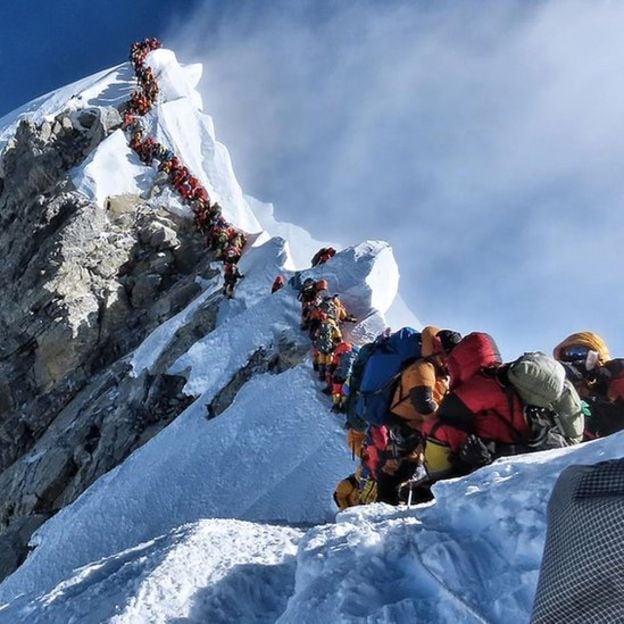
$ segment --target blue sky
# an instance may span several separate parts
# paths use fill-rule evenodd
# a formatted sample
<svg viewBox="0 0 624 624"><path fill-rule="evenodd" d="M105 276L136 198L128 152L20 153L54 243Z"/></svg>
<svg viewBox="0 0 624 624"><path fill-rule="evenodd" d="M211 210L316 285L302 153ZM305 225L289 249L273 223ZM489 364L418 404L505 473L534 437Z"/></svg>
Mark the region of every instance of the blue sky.
<svg viewBox="0 0 624 624"><path fill-rule="evenodd" d="M531 349L547 350L571 331L592 329L602 334L616 354L624 355L624 290L620 287L624 245L624 90L622 86L624 6L606 1L502 2L328 1L306 2L145 2L109 3L95 2L23 2L13 9L0 8L0 115L43 92L125 59L130 41L154 33L184 61L204 63L203 93L206 110L214 116L218 135L232 153L235 169L245 191L275 204L278 216L307 227L315 236L350 244L369 237L392 242L402 274L402 293L418 317L429 324L492 332L508 358Z"/></svg>

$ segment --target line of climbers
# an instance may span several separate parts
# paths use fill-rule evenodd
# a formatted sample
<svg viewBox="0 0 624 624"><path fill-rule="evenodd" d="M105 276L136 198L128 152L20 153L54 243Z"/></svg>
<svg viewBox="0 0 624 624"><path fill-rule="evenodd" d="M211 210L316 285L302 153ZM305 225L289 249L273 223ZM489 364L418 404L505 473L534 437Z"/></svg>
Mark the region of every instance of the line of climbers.
<svg viewBox="0 0 624 624"><path fill-rule="evenodd" d="M343 340L341 324L357 320L348 313L337 294L330 295L327 281L308 278L301 285L298 297L302 305L301 328L308 331L313 345L313 366L332 399L332 411L346 413L347 440L353 456L361 459L359 469L339 484L334 497L340 509L377 500L393 504L431 499L430 485L437 480L469 473L501 456L562 447L610 434L624 428L624 359L612 359L602 338L591 332L574 333L554 348L554 359L540 352L525 354L513 362L504 364L492 336L477 331L462 338L457 332L427 326L422 333L408 327L393 333L387 330L374 341L359 347ZM140 88L133 92L122 120L132 148L146 165L157 161L160 174L193 211L195 224L224 266L224 293L230 298L241 275L237 265L246 242L245 234L224 220L218 202L211 203L207 190L171 150L145 135L140 118L150 112L160 93L153 71L145 63L148 54L162 45L154 37L132 45L130 57ZM320 249L311 260L314 267L336 255L332 247ZM284 285L284 278L278 275L271 289L274 293Z"/></svg>
<svg viewBox="0 0 624 624"><path fill-rule="evenodd" d="M237 281L243 277L237 266L247 240L245 233L235 227L224 218L219 204L211 201L207 190L172 151L151 137L147 136L140 119L152 110L158 99L159 87L152 69L146 65L147 56L163 45L155 38L151 37L133 44L130 51L130 61L134 69L139 88L132 93L123 117L123 127L129 137L129 145L144 164L151 165L158 160L159 176L177 193L185 204L189 205L194 215L195 226L206 238L207 245L224 264L224 294L231 299Z"/></svg>
<svg viewBox="0 0 624 624"><path fill-rule="evenodd" d="M624 358L612 359L603 339L591 331L571 334L555 348L552 357L540 352L526 353L513 362L503 363L494 339L486 333L474 332L462 338L459 333L430 326L419 332L407 327L393 333L388 330L371 343L361 346L345 380L349 393L342 407L346 412L347 439L353 456L360 459L358 470L338 484L334 497L339 509L376 501L392 504L420 502L432 499L430 487L437 480L464 475L490 463L499 457L570 446L624 429Z"/></svg>

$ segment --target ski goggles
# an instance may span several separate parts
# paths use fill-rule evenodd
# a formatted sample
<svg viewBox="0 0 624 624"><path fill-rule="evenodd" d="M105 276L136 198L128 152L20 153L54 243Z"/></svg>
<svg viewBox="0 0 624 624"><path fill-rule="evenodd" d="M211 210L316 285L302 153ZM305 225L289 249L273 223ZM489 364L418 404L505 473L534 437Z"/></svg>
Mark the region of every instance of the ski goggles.
<svg viewBox="0 0 624 624"><path fill-rule="evenodd" d="M588 347L582 346L570 346L562 350L560 354L560 359L564 361L571 362L583 360L584 361L587 357L590 350Z"/></svg>

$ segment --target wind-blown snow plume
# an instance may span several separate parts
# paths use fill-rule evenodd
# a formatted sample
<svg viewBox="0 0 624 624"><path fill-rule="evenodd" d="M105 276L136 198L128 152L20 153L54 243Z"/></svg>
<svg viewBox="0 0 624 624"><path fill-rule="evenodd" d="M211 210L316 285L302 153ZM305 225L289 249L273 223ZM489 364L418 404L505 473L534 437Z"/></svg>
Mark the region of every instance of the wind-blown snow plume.
<svg viewBox="0 0 624 624"><path fill-rule="evenodd" d="M208 2L181 28L168 34L183 58L202 59L206 68L202 89L248 193L274 200L279 215L302 225L315 236L347 244L367 238L389 239L398 256L405 299L427 323L468 331L484 329L496 336L507 360L529 350L549 351L564 335L588 327L605 336L614 351L624 351L624 339L613 311L624 305L609 268L621 265L624 218L617 199L623 192L619 164L624 161L624 90L616 79L622 50L623 6L609 1L528 3L520 2L372 2L346 3L290 2L229 4L218 17Z"/></svg>

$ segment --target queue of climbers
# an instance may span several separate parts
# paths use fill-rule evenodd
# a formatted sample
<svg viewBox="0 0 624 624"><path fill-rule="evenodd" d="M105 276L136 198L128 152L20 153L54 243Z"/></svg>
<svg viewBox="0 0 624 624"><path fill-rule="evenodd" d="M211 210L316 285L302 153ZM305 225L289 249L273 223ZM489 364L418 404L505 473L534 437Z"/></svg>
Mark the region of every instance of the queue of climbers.
<svg viewBox="0 0 624 624"><path fill-rule="evenodd" d="M407 327L395 332L387 330L371 343L359 346L343 339L342 324L357 321L345 308L338 294L331 294L327 280L307 278L300 287L298 297L301 304L301 329L310 333L313 367L331 400L331 410L346 417L347 442L353 458L359 458L358 470L338 484L334 497L339 508L379 501L393 504L417 502L432 498L430 487L436 480L466 474L502 456L568 446L624 430L624 358L612 359L604 341L592 331L572 334L555 347L552 357L538 352L525 354L513 362L503 363L494 339L479 331L463 337L456 331L429 326L419 332ZM237 266L247 241L245 234L226 221L217 202L212 202L206 189L174 152L147 135L141 121L158 100L159 87L152 69L146 63L147 56L162 45L156 38L150 38L132 45L130 56L139 87L132 93L122 120L131 147L146 166L158 162L159 175L193 211L195 225L224 267L224 295L232 298L236 284L243 276ZM312 267L327 263L337 252L331 247L323 247L311 259ZM274 293L284 287L284 276L277 277L270 291Z"/></svg>
<svg viewBox="0 0 624 624"><path fill-rule="evenodd" d="M406 327L395 333L388 331L359 349L346 382L350 392L345 405L348 443L353 457L360 459L358 469L338 484L333 498L340 509L376 501L392 504L423 502L432 498L430 487L436 480L464 475L504 456L570 446L624 429L624 358L612 359L603 339L593 332L574 333L555 347L552 357L539 352L527 353L512 362L503 363L496 342L487 333L473 332L463 337L457 332L428 326L421 333Z"/></svg>
<svg viewBox="0 0 624 624"><path fill-rule="evenodd" d="M243 276L236 265L240 259L247 240L245 234L231 224L223 217L221 207L217 202L212 202L207 190L182 162L180 158L164 145L147 136L140 119L151 111L158 99L159 87L152 69L146 63L147 56L163 44L155 38L151 37L131 45L130 61L134 69L139 88L132 93L123 117L123 127L129 138L129 145L145 165L153 165L157 160L159 174L191 209L193 213L195 226L206 239L207 245L224 264L224 294L231 299L236 284Z"/></svg>

